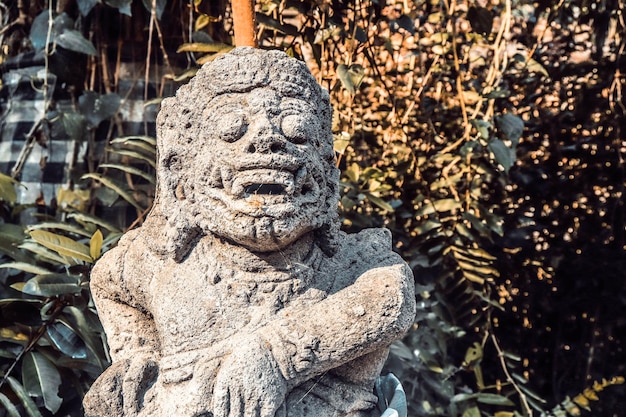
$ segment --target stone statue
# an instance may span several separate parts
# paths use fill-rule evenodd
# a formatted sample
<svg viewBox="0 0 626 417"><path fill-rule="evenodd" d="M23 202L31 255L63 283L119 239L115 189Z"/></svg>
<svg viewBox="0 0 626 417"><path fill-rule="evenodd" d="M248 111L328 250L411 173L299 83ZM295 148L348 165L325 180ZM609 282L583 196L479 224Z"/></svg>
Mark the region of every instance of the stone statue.
<svg viewBox="0 0 626 417"><path fill-rule="evenodd" d="M379 417L373 388L391 344L413 323L415 306L411 269L391 249L390 232L379 228L350 235L341 232L336 208L338 200L338 170L335 166L331 130L331 111L328 94L319 87L304 64L279 52L240 47L203 67L189 84L180 88L175 97L164 100L158 119L158 189L155 205L142 227L127 233L116 248L106 253L93 269L91 287L109 342L113 364L99 377L83 401L88 417L150 416L155 417Z"/></svg>

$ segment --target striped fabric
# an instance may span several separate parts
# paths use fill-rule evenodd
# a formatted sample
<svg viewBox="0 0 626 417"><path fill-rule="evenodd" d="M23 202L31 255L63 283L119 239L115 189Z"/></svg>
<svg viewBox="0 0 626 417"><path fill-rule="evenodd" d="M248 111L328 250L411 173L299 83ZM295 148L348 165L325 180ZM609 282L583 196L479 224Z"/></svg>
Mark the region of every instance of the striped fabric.
<svg viewBox="0 0 626 417"><path fill-rule="evenodd" d="M76 181L83 173L87 172L88 142L86 138L77 140L68 135L60 116L77 112L76 105L71 97L67 96L65 84L49 73L47 101L53 100L48 108L47 123L44 119L44 104L43 88L45 71L43 65L34 65L23 68L12 68L5 64L0 65L2 76L2 88L0 92L0 172L15 176L23 186L17 189L19 202L28 204L38 201L49 205L57 195L61 187L67 187L71 180ZM155 136L155 122L158 105L145 105L143 79L119 79L116 93L122 98L118 113L121 123L113 123L106 119L95 128L95 148L92 153L98 159L102 159L107 140L124 135L144 135ZM156 83L149 83L147 94L149 99L161 94L173 94L175 85L167 85L168 89L164 92L157 91ZM132 64L123 64L127 75L140 74ZM34 59L31 64L38 64Z"/></svg>

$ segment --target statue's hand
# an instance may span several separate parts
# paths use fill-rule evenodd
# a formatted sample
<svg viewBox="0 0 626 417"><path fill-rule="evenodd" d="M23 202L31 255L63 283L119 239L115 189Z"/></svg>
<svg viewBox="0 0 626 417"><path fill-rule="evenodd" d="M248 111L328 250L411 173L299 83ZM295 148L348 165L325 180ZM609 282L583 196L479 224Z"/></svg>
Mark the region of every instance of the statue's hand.
<svg viewBox="0 0 626 417"><path fill-rule="evenodd" d="M213 411L214 417L277 417L284 416L285 408L284 404L287 393L287 383L278 366L271 352L271 346L256 336L252 336L236 347L228 357L224 359L216 379L213 394Z"/></svg>
<svg viewBox="0 0 626 417"><path fill-rule="evenodd" d="M158 375L158 366L155 360L143 355L139 355L133 358L115 362L99 377L85 397L84 402L85 414L89 417L105 417L137 414L146 402L146 393Z"/></svg>

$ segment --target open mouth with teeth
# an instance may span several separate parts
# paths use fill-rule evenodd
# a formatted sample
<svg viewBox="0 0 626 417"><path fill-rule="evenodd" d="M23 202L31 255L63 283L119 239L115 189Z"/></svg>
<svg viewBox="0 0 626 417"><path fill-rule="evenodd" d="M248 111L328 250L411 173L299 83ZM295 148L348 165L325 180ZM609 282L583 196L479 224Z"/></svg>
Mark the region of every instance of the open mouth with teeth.
<svg viewBox="0 0 626 417"><path fill-rule="evenodd" d="M285 195L287 191L285 186L281 184L271 183L254 183L249 185L244 188L244 194L246 197L252 195Z"/></svg>

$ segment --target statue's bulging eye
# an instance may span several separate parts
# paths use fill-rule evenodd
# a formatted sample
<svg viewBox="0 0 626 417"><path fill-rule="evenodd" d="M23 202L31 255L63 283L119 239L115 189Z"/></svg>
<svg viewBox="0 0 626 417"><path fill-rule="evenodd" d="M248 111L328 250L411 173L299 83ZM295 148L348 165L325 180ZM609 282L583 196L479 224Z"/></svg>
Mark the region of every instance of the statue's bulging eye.
<svg viewBox="0 0 626 417"><path fill-rule="evenodd" d="M232 143L238 140L246 133L248 125L245 115L239 112L231 112L229 113L223 113L218 117L214 117L214 131L217 137L224 141Z"/></svg>
<svg viewBox="0 0 626 417"><path fill-rule="evenodd" d="M283 117L281 123L281 129L286 138L290 141L297 144L303 144L309 141L315 142L314 139L317 134L315 127L315 123L310 116L306 116L301 114L290 114Z"/></svg>

